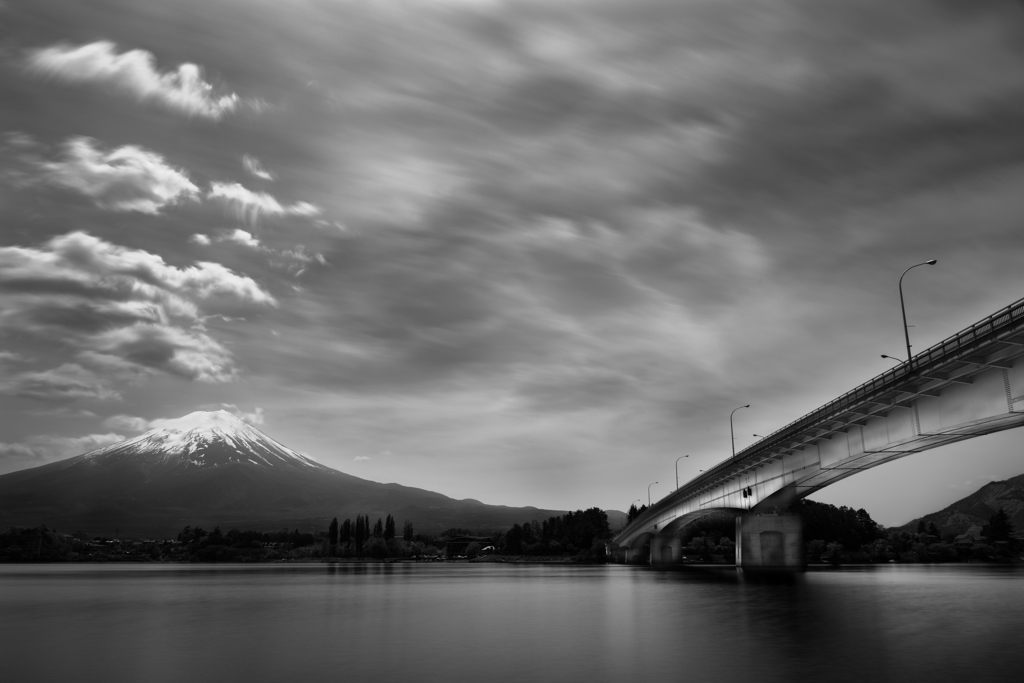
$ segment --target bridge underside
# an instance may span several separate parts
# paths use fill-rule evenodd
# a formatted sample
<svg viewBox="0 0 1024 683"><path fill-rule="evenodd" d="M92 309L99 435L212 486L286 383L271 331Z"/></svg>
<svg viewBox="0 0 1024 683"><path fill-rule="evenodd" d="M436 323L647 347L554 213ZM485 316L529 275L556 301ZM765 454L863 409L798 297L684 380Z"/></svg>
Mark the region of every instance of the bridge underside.
<svg viewBox="0 0 1024 683"><path fill-rule="evenodd" d="M954 336L957 352L926 351L912 369L906 364L849 393L738 454L655 504L614 538L612 544L638 557L640 548L650 544L649 562L678 562L678 540L684 527L699 518L717 512L733 512L740 518L738 525L750 525L750 534L738 539L738 563L746 567L765 558L791 557L798 530L784 513L794 502L839 480L897 459L974 437L1024 425L1024 364L1016 361L1024 355L1024 302L1017 302L1012 321L984 338L972 327L970 344ZM755 523L751 519L774 520Z"/></svg>
<svg viewBox="0 0 1024 683"><path fill-rule="evenodd" d="M656 533L652 531L636 535L631 545L621 550L621 560L627 564L647 564L664 567L679 564L682 559L682 543L685 527L711 515L731 515L735 517L736 531L736 565L748 570L798 570L805 566L802 525L799 516L786 514L759 514L740 509L717 509L682 516L674 520Z"/></svg>

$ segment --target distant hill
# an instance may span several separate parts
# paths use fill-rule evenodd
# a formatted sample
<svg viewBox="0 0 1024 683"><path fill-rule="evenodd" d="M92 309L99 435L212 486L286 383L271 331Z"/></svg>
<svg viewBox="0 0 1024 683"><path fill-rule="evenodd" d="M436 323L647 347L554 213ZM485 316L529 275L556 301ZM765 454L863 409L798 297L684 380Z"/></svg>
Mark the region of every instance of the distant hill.
<svg viewBox="0 0 1024 683"><path fill-rule="evenodd" d="M605 510L608 518L609 526L613 533L625 527L628 517L627 513L617 510Z"/></svg>
<svg viewBox="0 0 1024 683"><path fill-rule="evenodd" d="M990 517L1001 508L1007 513L1017 536L1024 532L1024 475L1019 475L1008 480L986 484L974 493L941 510L913 520L900 528L911 530L917 529L919 520L923 519L925 524L934 523L943 535L950 533L959 534L965 533L972 526L988 524Z"/></svg>
<svg viewBox="0 0 1024 683"><path fill-rule="evenodd" d="M13 526L35 527L41 524L67 532L80 530L90 535L145 537L171 538L186 525L271 531L286 527L307 530L326 529L333 517L354 519L360 514L376 519L392 514L400 526L409 519L418 533L436 533L455 527L486 533L508 529L514 524L562 515L566 511L490 505L472 499L456 500L439 493L413 487L369 481L329 468L293 451L225 411L193 413L144 434L80 456L0 476L0 530Z"/></svg>

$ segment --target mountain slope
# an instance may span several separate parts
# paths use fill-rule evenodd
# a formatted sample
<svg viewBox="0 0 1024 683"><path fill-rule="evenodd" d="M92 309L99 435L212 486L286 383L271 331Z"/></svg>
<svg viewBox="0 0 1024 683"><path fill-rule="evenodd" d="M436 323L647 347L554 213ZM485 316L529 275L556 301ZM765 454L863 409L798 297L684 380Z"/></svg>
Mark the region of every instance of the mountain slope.
<svg viewBox="0 0 1024 683"><path fill-rule="evenodd" d="M1017 534L1024 532L1024 475L1019 475L1008 480L986 484L974 493L937 512L931 513L910 522L900 528L916 529L919 519L923 519L925 524L934 523L943 535L950 533L961 534L965 532L972 526L987 524L991 516L1001 508L1006 512Z"/></svg>
<svg viewBox="0 0 1024 683"><path fill-rule="evenodd" d="M480 531L504 529L516 523L558 515L561 511L486 505L473 499L457 500L423 489L369 481L329 468L291 450L223 410L211 413L194 413L117 444L51 464L0 476L0 527L45 525L62 530L111 535L119 528L121 535L172 536L187 524L269 530L282 527L324 528L335 515L340 520L362 514L375 518L392 514L400 524L408 518L419 532L435 532L455 526Z"/></svg>

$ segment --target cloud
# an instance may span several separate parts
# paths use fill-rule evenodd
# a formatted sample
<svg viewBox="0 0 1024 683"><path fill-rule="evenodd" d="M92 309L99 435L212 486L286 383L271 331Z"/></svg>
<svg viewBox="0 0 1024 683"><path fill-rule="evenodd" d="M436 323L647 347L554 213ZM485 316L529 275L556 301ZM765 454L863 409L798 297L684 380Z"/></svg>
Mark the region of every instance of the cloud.
<svg viewBox="0 0 1024 683"><path fill-rule="evenodd" d="M118 414L108 417L103 421L103 425L108 428L125 431L138 432L143 432L150 429L150 422L144 418L122 414Z"/></svg>
<svg viewBox="0 0 1024 683"><path fill-rule="evenodd" d="M251 175L258 178L269 181L275 180L273 175L263 167L258 159L247 154L242 157L243 168Z"/></svg>
<svg viewBox="0 0 1024 683"><path fill-rule="evenodd" d="M110 432L101 434L89 434L84 436L74 437L51 435L35 435L26 437L22 442L11 443L0 442L0 472L8 472L37 466L79 455L120 442L126 438L121 434Z"/></svg>
<svg viewBox="0 0 1024 683"><path fill-rule="evenodd" d="M121 398L118 393L108 388L102 378L95 373L75 363L66 363L50 370L22 372L0 381L0 394L49 402L65 402L82 399L112 400Z"/></svg>
<svg viewBox="0 0 1024 683"><path fill-rule="evenodd" d="M31 460L36 458L36 454L31 447L24 443L10 443L0 442L0 462L6 464L14 459L23 460ZM7 468L4 469L20 469L23 467Z"/></svg>
<svg viewBox="0 0 1024 683"><path fill-rule="evenodd" d="M123 414L115 414L102 421L104 426L111 429L135 432L143 432L155 428L168 426L177 422L181 418L157 418L152 420L141 417ZM220 407L230 412L240 419L252 425L258 426L264 424L264 410L258 406L251 412L242 411L236 404L221 403Z"/></svg>
<svg viewBox="0 0 1024 683"><path fill-rule="evenodd" d="M301 244L295 248L272 253L269 261L272 266L283 269L295 277L299 277L305 273L312 264L327 265L326 257L322 253L310 252Z"/></svg>
<svg viewBox="0 0 1024 683"><path fill-rule="evenodd" d="M0 247L0 321L7 332L15 331L49 340L59 340L76 351L78 360L113 377L138 378L150 371L160 371L192 380L211 382L229 381L236 375L231 352L205 330L201 308L224 313L241 308L276 307L276 299L254 281L217 263L203 262L180 268L170 265L154 253L115 245L81 231L57 236L38 247ZM109 398L115 396L79 364L67 364L55 371L25 374L7 388L8 393L42 399Z"/></svg>
<svg viewBox="0 0 1024 683"><path fill-rule="evenodd" d="M363 462L370 461L372 458L368 456L360 455L359 456L355 456L353 459L354 462Z"/></svg>
<svg viewBox="0 0 1024 683"><path fill-rule="evenodd" d="M143 367L159 370L191 380L207 382L226 382L234 378L236 373L230 351L203 331L183 329L175 326L158 324L137 323L131 326L115 328L95 335L88 342L97 351L120 358Z"/></svg>
<svg viewBox="0 0 1024 683"><path fill-rule="evenodd" d="M117 211L134 211L156 215L165 206L182 201L198 199L198 189L181 170L170 167L160 155L135 146L123 146L107 152L99 149L95 140L83 136L69 139L64 145L64 159L42 164L46 180L53 184L72 189L92 198L98 206Z"/></svg>
<svg viewBox="0 0 1024 683"><path fill-rule="evenodd" d="M283 270L295 277L300 277L312 264L326 265L327 261L325 256L321 253L309 251L304 245L300 244L292 248L280 249L275 249L263 244L254 234L241 228L222 232L215 237L216 242L237 244L265 255L267 259L268 264L277 269ZM210 237L200 234L196 234L189 238L189 242L205 246L209 245L213 241Z"/></svg>
<svg viewBox="0 0 1024 683"><path fill-rule="evenodd" d="M386 221L408 226L419 224L429 216L431 210L457 196L467 184L462 170L449 163L444 163L409 154L400 155L396 154L390 157L362 159L358 166L350 170L347 185L341 192L360 206L367 218Z"/></svg>
<svg viewBox="0 0 1024 683"><path fill-rule="evenodd" d="M240 419L252 425L256 426L264 424L264 412L261 407L257 407L251 412L242 411L237 405L224 403L220 406L227 410Z"/></svg>
<svg viewBox="0 0 1024 683"><path fill-rule="evenodd" d="M240 229L222 233L216 237L217 242L228 242L240 245L263 254L267 256L268 262L271 266L285 271L295 277L300 277L313 264L326 265L327 261L323 254L315 252L309 252L305 246L300 244L293 248L279 250L266 246L250 232Z"/></svg>
<svg viewBox="0 0 1024 683"><path fill-rule="evenodd" d="M279 216L283 215L302 216L314 216L320 214L320 209L316 206L307 202L299 202L287 205L283 205L271 195L261 192L254 192L237 183L231 183L213 182L207 194L208 198L221 200L233 208L240 220L244 220L248 224L252 225L258 222L261 215Z"/></svg>
<svg viewBox="0 0 1024 683"><path fill-rule="evenodd" d="M42 160L40 154L45 148L30 135L17 131L11 131L0 134L0 179L11 187L19 190L34 186L39 183Z"/></svg>
<svg viewBox="0 0 1024 683"><path fill-rule="evenodd" d="M170 110L190 116L196 116L217 120L237 109L240 99L235 93L218 93L216 88L204 79L202 70L198 65L187 63L180 64L176 70L162 73L155 68L155 56L147 51L137 49L118 54L114 43L105 40L78 46L60 44L30 51L27 60L29 72L72 83L93 83L108 86L135 97L138 101L152 101Z"/></svg>
<svg viewBox="0 0 1024 683"><path fill-rule="evenodd" d="M40 248L0 247L0 285L8 289L37 290L42 288L69 293L104 293L116 300L132 299L167 301L167 294L199 299L222 296L257 305L276 305L274 298L250 278L240 275L217 263L199 262L193 266L178 268L167 264L160 256L144 250L123 247L82 232L73 232L51 238Z"/></svg>
<svg viewBox="0 0 1024 683"><path fill-rule="evenodd" d="M259 249L261 245L258 239L254 237L251 233L241 229L237 229L219 236L218 241L230 241L254 249Z"/></svg>

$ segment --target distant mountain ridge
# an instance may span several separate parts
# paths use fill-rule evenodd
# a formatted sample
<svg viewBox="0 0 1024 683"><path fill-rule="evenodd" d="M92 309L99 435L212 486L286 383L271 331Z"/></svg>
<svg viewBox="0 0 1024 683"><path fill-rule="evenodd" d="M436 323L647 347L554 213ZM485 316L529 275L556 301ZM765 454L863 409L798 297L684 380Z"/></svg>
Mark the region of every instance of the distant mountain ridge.
<svg viewBox="0 0 1024 683"><path fill-rule="evenodd" d="M1007 513L1017 535L1024 531L1024 474L1003 481L990 482L968 496L941 510L913 520L900 528L911 530L916 529L919 521L923 519L925 524L934 523L943 535L950 533L963 534L972 526L988 524L991 516L1001 508Z"/></svg>
<svg viewBox="0 0 1024 683"><path fill-rule="evenodd" d="M399 523L409 519L418 533L435 533L454 526L482 532L507 529L514 524L561 515L565 511L488 505L472 499L456 500L442 494L412 487L368 481L333 469L289 449L226 411L195 412L176 420L163 421L159 427L125 441L61 461L0 476L0 527L45 525L65 531L81 530L91 534L171 537L187 525L210 527L269 530L287 527L308 530L325 529L333 517L354 519L359 513L375 518L392 514Z"/></svg>

